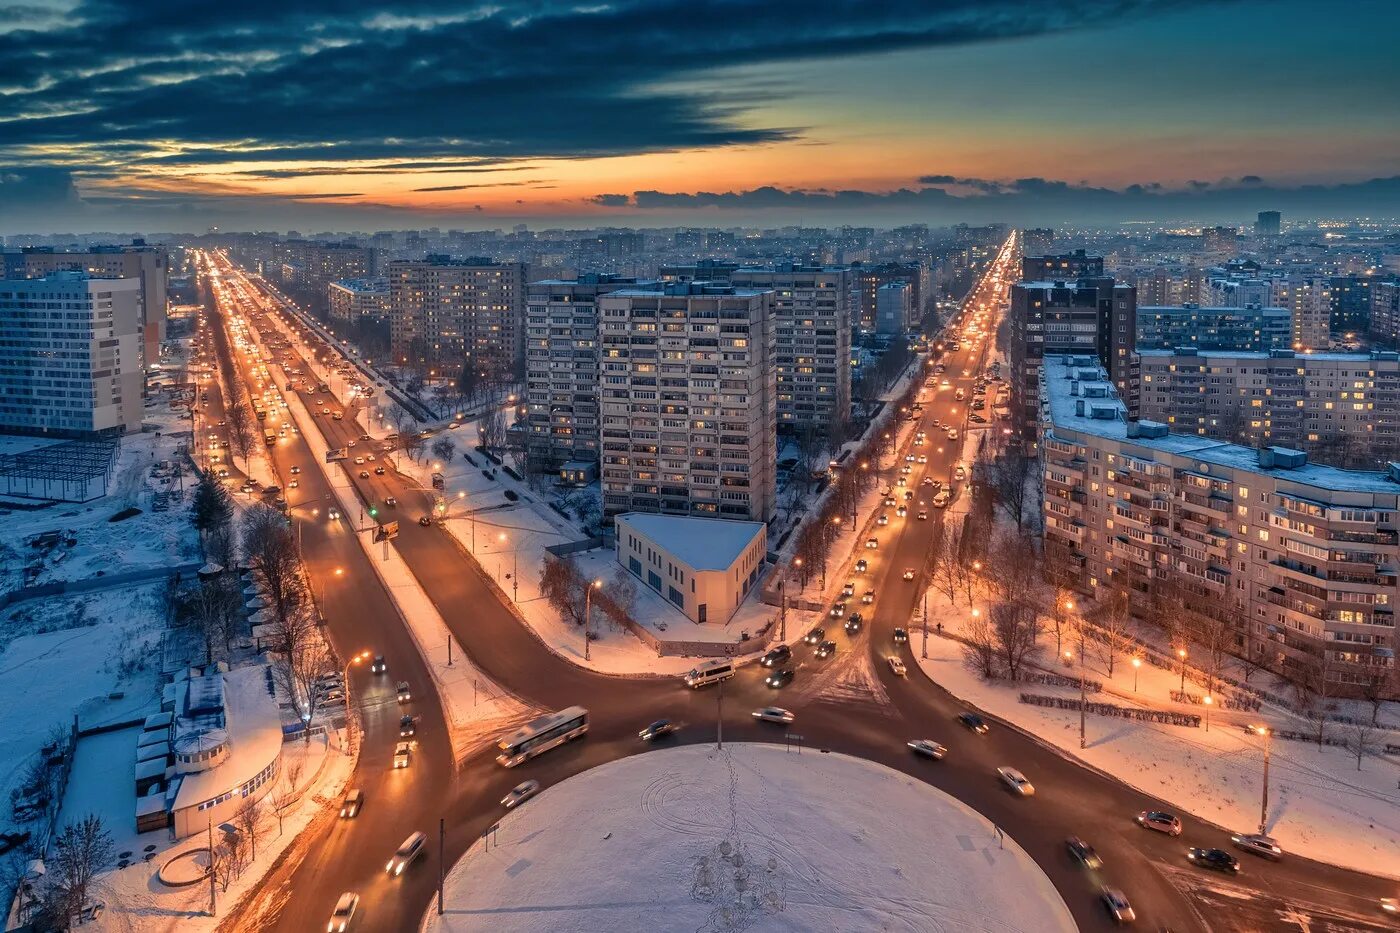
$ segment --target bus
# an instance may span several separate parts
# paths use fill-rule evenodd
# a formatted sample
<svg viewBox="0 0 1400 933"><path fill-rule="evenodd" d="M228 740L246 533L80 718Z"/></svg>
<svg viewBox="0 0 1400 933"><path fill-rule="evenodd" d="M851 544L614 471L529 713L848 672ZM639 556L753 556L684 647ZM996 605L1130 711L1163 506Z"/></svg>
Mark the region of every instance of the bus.
<svg viewBox="0 0 1400 933"><path fill-rule="evenodd" d="M496 758L497 763L505 767L514 767L531 758L573 739L581 737L588 732L588 712L584 707L574 706L543 716L531 721L498 742L499 753Z"/></svg>

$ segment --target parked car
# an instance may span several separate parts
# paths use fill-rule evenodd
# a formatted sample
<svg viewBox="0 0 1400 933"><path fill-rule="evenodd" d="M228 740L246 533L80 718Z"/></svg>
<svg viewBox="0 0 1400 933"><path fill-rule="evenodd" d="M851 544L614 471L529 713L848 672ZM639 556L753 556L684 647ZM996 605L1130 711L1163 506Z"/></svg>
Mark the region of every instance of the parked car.
<svg viewBox="0 0 1400 933"><path fill-rule="evenodd" d="M339 814L342 819L352 819L358 816L363 804L364 796L361 789L349 789L343 799Z"/></svg>
<svg viewBox="0 0 1400 933"><path fill-rule="evenodd" d="M919 739L910 741L906 744L914 754L936 760L940 760L944 758L947 752L947 748L930 739Z"/></svg>
<svg viewBox="0 0 1400 933"><path fill-rule="evenodd" d="M1180 836L1183 829L1181 821L1176 815L1163 811L1144 811L1135 816L1135 822L1147 829L1164 833L1171 836Z"/></svg>
<svg viewBox="0 0 1400 933"><path fill-rule="evenodd" d="M1103 864L1102 859L1090 845L1077 836L1071 836L1066 841L1067 848L1071 856L1083 866L1091 870L1099 870Z"/></svg>
<svg viewBox="0 0 1400 933"><path fill-rule="evenodd" d="M537 780L528 780L517 785L502 798L501 805L508 810L513 809L537 794L542 787Z"/></svg>
<svg viewBox="0 0 1400 933"><path fill-rule="evenodd" d="M1187 852L1187 857L1192 863L1208 869L1225 872L1231 874L1238 874L1242 867L1237 859L1224 850L1216 848L1190 848Z"/></svg>
<svg viewBox="0 0 1400 933"><path fill-rule="evenodd" d="M772 722L782 724L789 724L793 722L795 717L791 711L777 707L769 706L753 711L752 716L761 721Z"/></svg>
<svg viewBox="0 0 1400 933"><path fill-rule="evenodd" d="M966 712L958 715L957 720L965 727L977 734L985 734L989 731L989 727L985 721L978 715Z"/></svg>

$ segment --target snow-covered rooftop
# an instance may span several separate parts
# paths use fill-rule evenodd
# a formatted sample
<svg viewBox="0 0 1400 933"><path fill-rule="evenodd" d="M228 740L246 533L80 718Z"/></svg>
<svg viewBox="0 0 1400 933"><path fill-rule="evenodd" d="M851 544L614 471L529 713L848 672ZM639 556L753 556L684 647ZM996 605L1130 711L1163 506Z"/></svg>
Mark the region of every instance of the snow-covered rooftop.
<svg viewBox="0 0 1400 933"><path fill-rule="evenodd" d="M677 516L637 512L629 512L617 516L617 527L631 527L666 549L673 558L696 571L727 570L765 528L764 523L688 516Z"/></svg>
<svg viewBox="0 0 1400 933"><path fill-rule="evenodd" d="M268 688L267 667L259 665L239 669L223 674L223 728L227 730L229 742L229 757L217 766L205 771L183 775L176 794L174 810L192 806L237 788L259 773L280 754L283 736L277 704Z"/></svg>

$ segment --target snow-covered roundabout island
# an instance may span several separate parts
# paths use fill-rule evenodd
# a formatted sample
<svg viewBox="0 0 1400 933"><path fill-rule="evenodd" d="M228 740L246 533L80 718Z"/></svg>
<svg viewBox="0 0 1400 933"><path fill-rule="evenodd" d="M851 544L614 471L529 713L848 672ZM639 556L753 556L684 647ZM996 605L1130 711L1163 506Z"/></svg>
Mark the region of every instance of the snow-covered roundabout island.
<svg viewBox="0 0 1400 933"><path fill-rule="evenodd" d="M548 789L503 818L488 850L479 840L448 874L444 916L431 907L422 923L425 933L465 933L487 929L501 933L612 933L623 931L699 931L703 933L797 931L919 931L1072 931L1077 929L1063 900L1037 865L1008 837L1003 841L985 818L941 791L884 766L837 754L786 752L782 746L732 743L719 752L712 744L655 751L602 765Z"/></svg>

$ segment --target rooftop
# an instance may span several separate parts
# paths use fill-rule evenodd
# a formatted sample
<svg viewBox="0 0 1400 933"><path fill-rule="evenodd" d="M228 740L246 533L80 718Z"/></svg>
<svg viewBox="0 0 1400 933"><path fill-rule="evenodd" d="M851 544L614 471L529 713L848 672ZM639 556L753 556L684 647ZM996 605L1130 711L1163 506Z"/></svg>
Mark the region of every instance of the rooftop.
<svg viewBox="0 0 1400 933"><path fill-rule="evenodd" d="M688 516L676 516L638 512L629 512L617 516L617 524L631 526L641 534L665 547L674 559L689 566L694 571L727 570L765 528L764 523Z"/></svg>
<svg viewBox="0 0 1400 933"><path fill-rule="evenodd" d="M1289 359L1304 360L1311 359L1331 361L1363 363L1400 360L1400 355L1395 351L1376 350L1361 352L1298 351L1288 349L1253 351L1214 350L1191 347L1173 349L1151 348L1139 348L1137 352L1141 357L1182 355L1181 350L1186 350L1188 355L1208 358L1215 357L1242 360L1262 361L1270 359Z"/></svg>
<svg viewBox="0 0 1400 933"><path fill-rule="evenodd" d="M200 772L185 774L176 792L174 810L192 806L237 788L260 772L280 754L283 734L277 703L270 692L267 667L259 665L230 671L222 675L222 726L228 732L230 756L218 766Z"/></svg>

